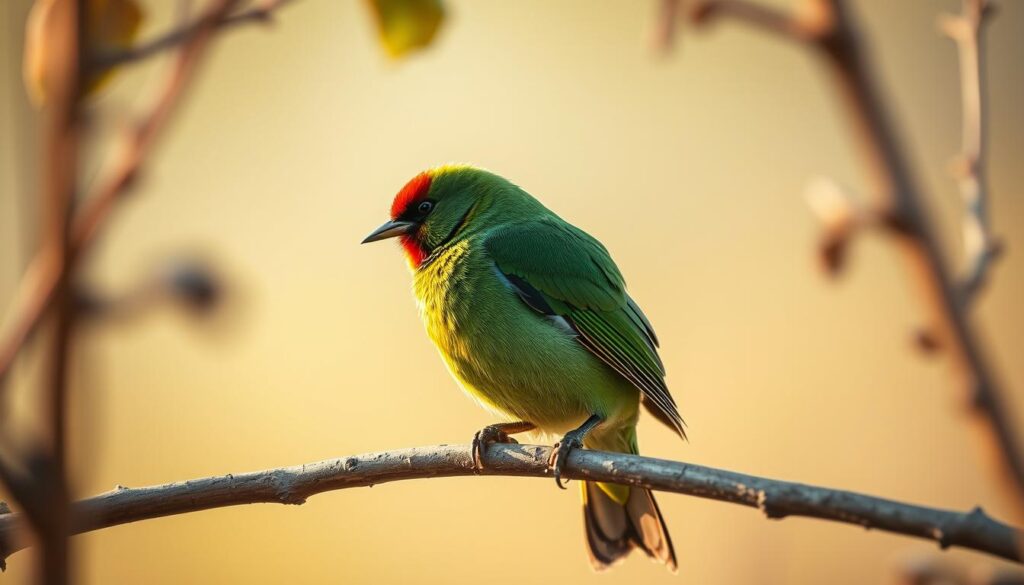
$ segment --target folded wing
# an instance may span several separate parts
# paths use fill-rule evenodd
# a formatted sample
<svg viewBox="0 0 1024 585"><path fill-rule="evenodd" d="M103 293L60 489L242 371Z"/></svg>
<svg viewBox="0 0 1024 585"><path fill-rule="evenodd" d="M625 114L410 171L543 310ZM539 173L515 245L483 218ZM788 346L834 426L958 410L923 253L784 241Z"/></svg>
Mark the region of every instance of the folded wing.
<svg viewBox="0 0 1024 585"><path fill-rule="evenodd" d="M638 306L626 293L623 278L607 251L599 242L581 230L552 218L512 224L498 230L487 238L485 245L496 266L526 304L543 314L564 319L577 334L577 340L592 353L615 370L640 390L645 407L659 420L685 438L684 422L664 381L665 369L657 352L658 340L649 322Z"/></svg>

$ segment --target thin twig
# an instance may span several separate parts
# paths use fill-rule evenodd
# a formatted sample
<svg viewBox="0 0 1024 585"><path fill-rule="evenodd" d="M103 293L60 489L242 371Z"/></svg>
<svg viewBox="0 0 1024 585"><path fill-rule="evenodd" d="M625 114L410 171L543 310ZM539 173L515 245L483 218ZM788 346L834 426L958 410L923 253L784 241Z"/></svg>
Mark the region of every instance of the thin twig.
<svg viewBox="0 0 1024 585"><path fill-rule="evenodd" d="M681 0L661 0L658 4L658 11L655 23L655 27L652 37L652 44L657 51L663 52L667 52L672 49L677 36L678 23L681 4Z"/></svg>
<svg viewBox="0 0 1024 585"><path fill-rule="evenodd" d="M17 320L11 340L0 349L0 379L41 319L52 309L55 329L49 339L46 392L42 396L44 420L42 443L30 445L19 459L10 455L0 461L0 475L23 510L40 543L39 574L42 583L58 585L69 582L67 540L70 533L69 493L66 469L66 414L67 374L75 317L71 286L79 257L116 199L124 193L172 111L218 21L233 8L237 0L217 0L200 20L204 25L186 40L165 90L147 118L132 136L133 140L110 179L90 200L85 214L72 223L70 210L76 187L79 129L81 125L79 101L82 66L87 57L84 45L84 0L68 0L53 6L53 46L64 52L53 59L51 96L47 106L42 207L43 243L25 278L29 291L23 286L16 298L26 304L15 316ZM12 469L19 462L23 472Z"/></svg>
<svg viewBox="0 0 1024 585"><path fill-rule="evenodd" d="M930 331L939 347L948 351L959 382L961 401L982 440L986 459L994 463L1009 501L1015 506L1017 518L1024 518L1024 464L1016 431L1005 403L1004 394L988 362L980 340L960 300L960 283L950 268L942 248L939 232L930 216L923 193L914 177L870 58L870 52L845 0L806 0L804 12L794 16L739 0L707 0L695 3L718 17L729 16L787 39L809 44L825 62L846 110L871 182L875 208L870 213L879 219L899 245L908 268L931 315ZM798 32L806 29L814 32L808 35Z"/></svg>
<svg viewBox="0 0 1024 585"><path fill-rule="evenodd" d="M817 0L828 21L834 23L833 33L823 38L822 48L855 128L864 160L873 171L877 208L890 212L890 224L921 294L932 313L932 327L937 331L940 346L948 349L960 381L962 401L984 440L988 458L996 462L1010 501L1016 505L1018 517L1024 517L1024 464L1017 435L999 385L987 361L982 345L959 300L959 287L943 252L939 232L929 214L925 198L913 175L894 123L870 60L870 54L844 0Z"/></svg>
<svg viewBox="0 0 1024 585"><path fill-rule="evenodd" d="M175 109L209 38L237 2L220 2L191 25L181 28L189 34L182 33L175 37L179 43L187 40L188 44L182 48L156 104L127 138L128 146L107 179L85 201L82 209L74 218L72 228L72 249L75 254L81 254L93 241L117 202L130 192L149 155ZM0 381L6 377L22 348L31 336L53 299L53 293L62 271L62 260L48 250L42 250L31 261L20 283L10 313L12 322L7 333L0 338ZM285 0L247 11L269 11L293 0Z"/></svg>
<svg viewBox="0 0 1024 585"><path fill-rule="evenodd" d="M992 233L988 205L988 192L985 174L985 136L987 121L984 94L982 34L991 12L991 5L985 0L963 0L963 9L960 15L943 15L940 21L941 28L957 45L960 63L962 104L962 148L952 167L953 176L958 182L965 209L962 224L962 233L966 262L961 288L962 301L967 304L974 298L984 284L990 267L999 254L1001 246Z"/></svg>
<svg viewBox="0 0 1024 585"><path fill-rule="evenodd" d="M750 25L756 30L772 34L792 41L805 42L818 42L830 24L821 12L809 10L799 14L791 15L784 11L747 0L691 0L688 4L688 18L693 25L708 25L720 19L729 18Z"/></svg>
<svg viewBox="0 0 1024 585"><path fill-rule="evenodd" d="M1018 567L1005 567L990 563L963 562L933 553L913 555L899 562L895 568L894 585L1024 585L1024 573Z"/></svg>
<svg viewBox="0 0 1024 585"><path fill-rule="evenodd" d="M183 44L209 24L198 18L196 21L177 28L156 38L126 50L98 55L90 61L90 67L99 70L109 69L130 62L140 61L169 49ZM225 14L216 21L214 27L221 29L227 29L250 23L270 23L275 11L296 0L265 0L254 6L242 9L237 12Z"/></svg>
<svg viewBox="0 0 1024 585"><path fill-rule="evenodd" d="M565 478L608 482L689 495L756 508L771 519L799 516L828 520L930 540L942 547L966 548L1021 562L1020 530L992 519L979 508L962 512L912 505L852 492L764 478L685 463L622 454L576 449L568 458ZM304 465L197 479L150 487L117 489L74 504L77 519L76 534L137 521L215 508L254 503L302 504L310 496L329 491L413 479L475 475L470 447L441 445L339 458ZM548 462L550 447L497 443L486 450L482 474L500 476L551 477ZM21 519L17 513L0 516L0 559L28 546L19 533Z"/></svg>

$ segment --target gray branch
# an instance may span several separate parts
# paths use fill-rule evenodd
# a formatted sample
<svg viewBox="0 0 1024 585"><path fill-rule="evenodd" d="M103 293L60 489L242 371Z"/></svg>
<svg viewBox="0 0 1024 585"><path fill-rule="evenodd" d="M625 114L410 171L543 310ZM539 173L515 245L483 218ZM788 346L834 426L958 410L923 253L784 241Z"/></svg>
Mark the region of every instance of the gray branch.
<svg viewBox="0 0 1024 585"><path fill-rule="evenodd" d="M771 519L799 516L829 520L931 540L943 548L958 546L1021 562L1021 530L992 519L979 508L963 512L924 507L851 492L758 477L693 464L599 451L577 450L569 455L565 477L623 484L717 500L757 508ZM136 521L229 506L257 503L301 504L311 496L328 491L422 478L476 475L468 445L441 445L346 457L297 466L204 478L142 488L119 488L74 504L74 533L82 533ZM500 443L487 448L482 475L534 477L550 477L548 447ZM23 530L24 520L20 513L0 514L0 560L28 546Z"/></svg>

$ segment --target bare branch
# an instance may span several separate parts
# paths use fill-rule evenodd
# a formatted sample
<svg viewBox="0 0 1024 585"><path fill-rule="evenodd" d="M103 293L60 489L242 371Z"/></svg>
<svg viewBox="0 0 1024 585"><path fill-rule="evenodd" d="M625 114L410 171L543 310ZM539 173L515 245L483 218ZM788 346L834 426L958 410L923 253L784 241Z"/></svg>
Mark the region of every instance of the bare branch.
<svg viewBox="0 0 1024 585"><path fill-rule="evenodd" d="M20 461L6 453L0 460L0 476L18 504L24 508L27 520L39 542L37 581L47 585L62 585L69 582L70 497L67 488L66 451L66 410L67 376L74 317L70 301L71 269L62 271L54 283L51 306L53 330L47 340L45 378L40 398L43 423L40 434ZM48 96L43 109L41 171L39 196L41 248L48 257L65 266L71 266L69 226L76 185L81 127L82 63L85 47L85 3L81 0L65 0L51 3L48 12L35 13L45 24L49 50L54 51L45 64Z"/></svg>
<svg viewBox="0 0 1024 585"><path fill-rule="evenodd" d="M181 39L190 41L180 51L156 103L132 132L126 138L127 146L106 180L86 199L82 210L74 217L71 236L73 255L79 255L91 244L117 202L130 192L148 157L180 100L204 51L210 37L238 0L220 2L197 20L203 27ZM31 336L53 299L53 293L63 270L63 259L49 250L43 249L33 258L20 283L10 313L12 322L6 335L0 336L0 381L5 378L23 346Z"/></svg>
<svg viewBox="0 0 1024 585"><path fill-rule="evenodd" d="M895 581L896 585L1024 585L1024 575L1019 568L1008 568L989 563L970 563L958 562L948 557L929 553L913 556L900 562L896 568Z"/></svg>
<svg viewBox="0 0 1024 585"><path fill-rule="evenodd" d="M124 51L97 55L88 66L97 70L107 69L131 62L140 61L185 43L208 27L210 23L200 18L154 39ZM270 23L276 10L296 0L264 0L255 6L242 9L236 12L226 14L217 19L212 25L219 29L229 29L241 25L252 23Z"/></svg>
<svg viewBox="0 0 1024 585"><path fill-rule="evenodd" d="M959 300L959 283L949 268L936 227L928 211L924 196L911 172L904 148L897 136L896 127L869 59L869 52L844 0L817 0L821 10L828 13L826 20L835 24L832 33L823 37L821 47L859 139L862 155L873 177L878 209L889 213L889 223L920 293L932 313L932 326L936 332L939 346L948 350L960 382L962 402L975 423L991 461L996 462L1010 501L1016 505L1018 517L1024 517L1024 467L1018 437L1003 398L1003 393L987 361L980 341Z"/></svg>
<svg viewBox="0 0 1024 585"><path fill-rule="evenodd" d="M898 136L897 128L870 59L870 52L845 0L807 0L801 16L791 16L741 0L705 0L695 4L721 17L725 16L792 40L808 41L826 65L846 111L871 182L875 208L872 213L895 239L923 300L931 314L928 334L931 346L948 352L959 382L961 402L982 439L986 460L994 463L1009 501L1015 505L1018 518L1024 518L1024 465L1017 433L1005 404L1004 393L989 364L978 335L969 320L961 299L961 283L949 267L937 228L930 215L924 195L911 171L906 151ZM804 25L814 34L798 34Z"/></svg>
<svg viewBox="0 0 1024 585"><path fill-rule="evenodd" d="M963 0L963 9L960 15L942 15L939 26L957 45L961 71L962 115L962 148L952 167L953 176L958 182L965 208L962 224L962 233L966 262L962 285L962 300L966 305L973 299L984 284L989 268L1001 250L1000 242L993 236L989 216L987 187L985 173L985 148L986 112L984 94L982 35L992 10L987 0Z"/></svg>
<svg viewBox="0 0 1024 585"><path fill-rule="evenodd" d="M760 31L772 34L781 38L802 43L807 42L818 42L831 24L824 18L825 12L809 10L796 14L792 14L748 0L689 0L688 18L695 25L709 25L721 19L731 19L747 24Z"/></svg>
<svg viewBox="0 0 1024 585"><path fill-rule="evenodd" d="M569 455L565 476L572 479L608 482L678 493L757 508L771 519L799 516L834 521L931 540L943 547L966 548L1021 562L1020 530L992 519L979 508L966 513L919 506L851 492L769 479L691 464L622 454L577 449ZM73 530L80 533L147 519L235 505L258 503L300 504L313 495L329 491L414 479L475 475L469 445L441 445L339 458L305 465L213 477L142 488L119 488L74 505L78 522ZM550 447L510 444L490 445L484 457L484 475L535 477L551 477L548 463ZM0 559L28 546L20 535L21 517L17 513L0 516Z"/></svg>
<svg viewBox="0 0 1024 585"><path fill-rule="evenodd" d="M660 52L668 52L673 46L677 36L677 26L679 18L679 13L680 5L682 0L661 0L658 4L658 11L655 23L655 27L652 37L652 44L655 49Z"/></svg>
<svg viewBox="0 0 1024 585"><path fill-rule="evenodd" d="M6 452L0 460L0 477L23 510L40 544L39 574L42 583L58 585L68 582L68 542L71 520L66 463L66 413L67 373L76 314L71 286L79 257L116 200L129 186L180 96L217 23L235 6L238 0L216 0L200 20L201 27L184 41L175 67L157 104L132 136L130 146L109 179L90 199L85 213L71 222L71 208L75 192L81 115L80 102L83 65L88 56L85 44L84 0L66 0L51 7L53 57L51 98L46 102L42 188L42 246L26 274L16 299L25 304L16 311L13 334L0 348L0 380L36 326L50 312L55 326L47 348L46 391L41 398L45 421L41 441L35 441L18 457Z"/></svg>

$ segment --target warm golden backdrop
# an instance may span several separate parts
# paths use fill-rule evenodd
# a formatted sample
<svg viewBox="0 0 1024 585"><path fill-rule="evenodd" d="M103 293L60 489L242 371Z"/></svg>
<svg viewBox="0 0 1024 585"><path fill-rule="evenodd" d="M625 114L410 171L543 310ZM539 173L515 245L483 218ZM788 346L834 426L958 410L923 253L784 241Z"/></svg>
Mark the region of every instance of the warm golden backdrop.
<svg viewBox="0 0 1024 585"><path fill-rule="evenodd" d="M490 418L459 393L421 329L404 261L393 246L358 247L359 239L384 219L392 195L415 171L446 161L474 162L507 176L607 244L660 335L671 387L690 426L688 445L648 418L640 427L643 453L769 476L851 489L937 506L1004 511L960 415L942 359L921 359L909 339L922 314L892 247L874 235L857 241L848 273L831 283L816 270L812 251L817 228L800 195L809 178L826 174L856 189L864 184L841 116L816 64L798 49L735 25L685 36L676 54L659 59L648 49L655 2L451 1L449 19L431 51L396 64L383 56L361 2L306 0L282 12L276 27L242 29L224 37L134 198L121 208L89 264L89 281L116 290L170 251L199 250L221 262L236 289L234 327L213 333L164 311L127 326L91 331L81 338L76 461L79 494L422 444L466 442ZM769 522L752 510L673 495L660 497L680 557L679 578L637 556L607 575L593 576L585 560L578 496L537 480L470 478L411 482L316 496L302 507L256 506L219 510L119 527L75 539L77 564L86 583L346 582L415 583L885 583L902 560L933 549L928 543L803 519ZM959 145L959 97L955 47L936 32L935 14L957 2L857 2L922 177L956 247L959 198L944 169ZM1024 390L1024 311L1019 300L1024 280L1024 114L1024 3L1007 0L990 30L991 180L995 226L1009 246L977 313L1008 387ZM20 33L27 2L8 0L0 7L2 84L0 131L0 307L6 307L32 240L33 125L20 83ZM145 98L162 65L154 62L118 79L96 105L109 113ZM168 23L175 3L151 0L147 34ZM6 582L26 581L29 552L12 556ZM984 556L954 552L949 557L972 566L990 563ZM123 123L122 113L98 117L101 128Z"/></svg>

